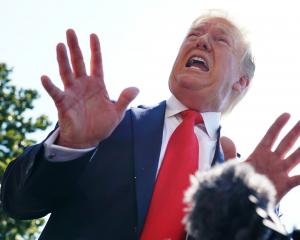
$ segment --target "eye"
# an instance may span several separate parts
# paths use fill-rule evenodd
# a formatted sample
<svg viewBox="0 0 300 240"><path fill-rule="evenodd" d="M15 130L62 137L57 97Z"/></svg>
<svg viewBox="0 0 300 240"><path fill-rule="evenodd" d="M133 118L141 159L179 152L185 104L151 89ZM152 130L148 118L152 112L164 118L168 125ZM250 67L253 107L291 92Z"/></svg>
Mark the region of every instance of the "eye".
<svg viewBox="0 0 300 240"><path fill-rule="evenodd" d="M217 40L221 42L227 42L225 38L218 38Z"/></svg>
<svg viewBox="0 0 300 240"><path fill-rule="evenodd" d="M216 36L215 39L215 41L219 42L223 44L225 44L229 46L230 46L229 40L225 37L223 36Z"/></svg>
<svg viewBox="0 0 300 240"><path fill-rule="evenodd" d="M188 38L193 38L191 39L199 37L199 34L195 33L190 33L188 36Z"/></svg>

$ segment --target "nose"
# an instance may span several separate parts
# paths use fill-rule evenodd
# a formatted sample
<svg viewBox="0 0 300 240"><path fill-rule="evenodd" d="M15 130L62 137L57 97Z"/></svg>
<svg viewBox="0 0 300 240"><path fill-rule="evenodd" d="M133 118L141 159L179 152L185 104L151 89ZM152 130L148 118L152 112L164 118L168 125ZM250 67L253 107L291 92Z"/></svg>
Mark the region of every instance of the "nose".
<svg viewBox="0 0 300 240"><path fill-rule="evenodd" d="M211 49L211 45L210 43L208 34L206 34L202 35L202 36L198 38L197 44L197 48L199 48L206 51L210 51Z"/></svg>

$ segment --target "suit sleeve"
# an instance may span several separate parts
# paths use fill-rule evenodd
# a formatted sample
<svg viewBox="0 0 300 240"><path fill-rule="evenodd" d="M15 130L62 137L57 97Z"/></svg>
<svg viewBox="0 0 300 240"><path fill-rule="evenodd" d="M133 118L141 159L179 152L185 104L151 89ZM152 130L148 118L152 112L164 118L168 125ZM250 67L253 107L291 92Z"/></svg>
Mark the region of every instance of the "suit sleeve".
<svg viewBox="0 0 300 240"><path fill-rule="evenodd" d="M41 143L36 145L26 148L23 153L15 160L10 163L5 172L3 177L1 189L1 199L3 210L12 217L19 219L30 219L42 217L51 212L59 205L61 206L64 201L66 203L75 190L80 177L89 161L92 157L94 151L84 154L81 158L66 162L51 162L44 158L44 150L43 143Z"/></svg>

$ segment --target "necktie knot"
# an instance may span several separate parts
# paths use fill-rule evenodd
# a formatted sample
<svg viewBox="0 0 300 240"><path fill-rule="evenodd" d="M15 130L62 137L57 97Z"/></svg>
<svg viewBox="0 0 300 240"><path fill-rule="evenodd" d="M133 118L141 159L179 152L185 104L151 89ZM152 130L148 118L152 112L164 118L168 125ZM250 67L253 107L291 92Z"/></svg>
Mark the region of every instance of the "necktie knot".
<svg viewBox="0 0 300 240"><path fill-rule="evenodd" d="M203 123L203 119L200 113L193 110L189 110L191 109L187 110L186 110L180 113L181 117L182 117L183 121L190 119L192 119L194 122L194 124L198 124Z"/></svg>

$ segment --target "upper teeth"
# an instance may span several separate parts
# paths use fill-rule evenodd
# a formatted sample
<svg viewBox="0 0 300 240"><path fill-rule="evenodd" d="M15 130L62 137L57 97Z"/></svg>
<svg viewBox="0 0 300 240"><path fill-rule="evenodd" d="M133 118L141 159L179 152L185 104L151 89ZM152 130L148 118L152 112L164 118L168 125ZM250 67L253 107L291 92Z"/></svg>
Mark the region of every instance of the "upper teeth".
<svg viewBox="0 0 300 240"><path fill-rule="evenodd" d="M195 61L197 61L202 62L207 68L207 63L206 62L202 57L194 57L190 60Z"/></svg>

